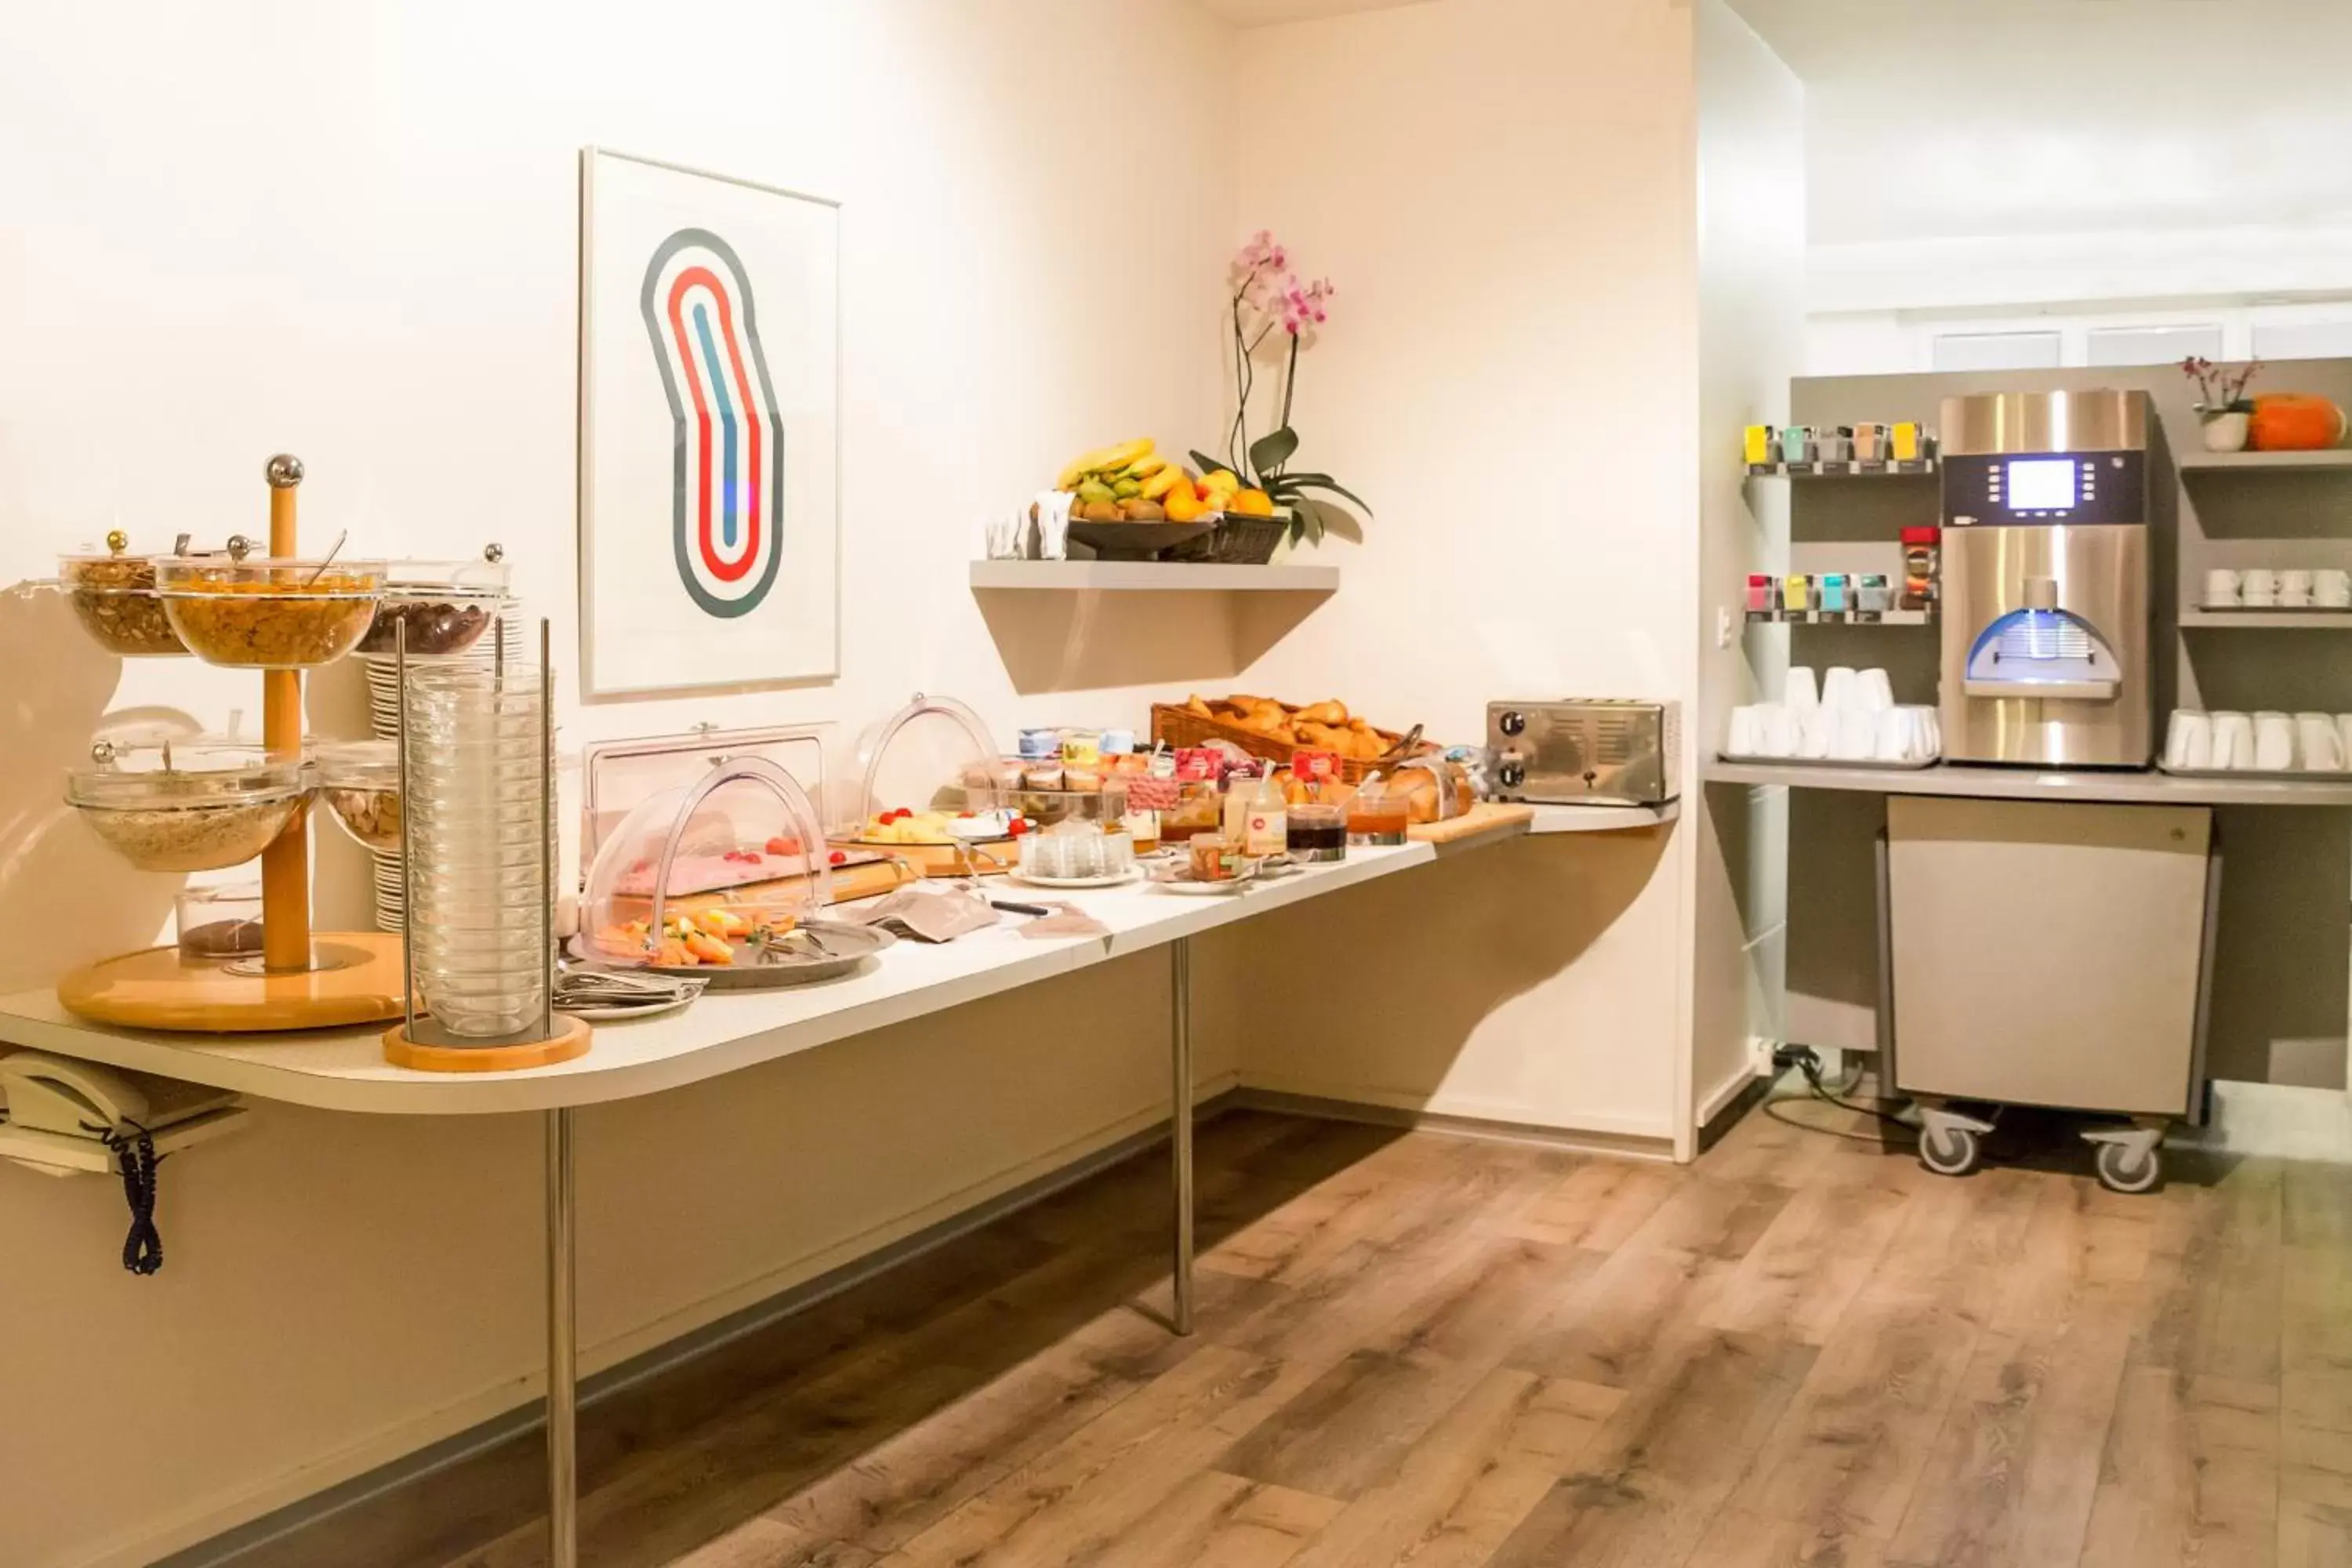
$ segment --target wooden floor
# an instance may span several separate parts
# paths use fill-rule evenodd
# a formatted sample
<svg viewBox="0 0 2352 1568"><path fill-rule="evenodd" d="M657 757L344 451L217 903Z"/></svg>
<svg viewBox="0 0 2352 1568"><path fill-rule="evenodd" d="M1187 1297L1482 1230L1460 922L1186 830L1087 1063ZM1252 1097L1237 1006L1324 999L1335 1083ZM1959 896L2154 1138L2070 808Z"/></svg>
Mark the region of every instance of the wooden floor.
<svg viewBox="0 0 2352 1568"><path fill-rule="evenodd" d="M2119 1198L2087 1179L2081 1144L2021 1133L2024 1164L1940 1180L1823 1105L1782 1108L1832 1131L1804 1131L1756 1113L1690 1170L1244 1112L1201 1132L1201 1331L1177 1342L1150 1315L1164 1310L1165 1154L1142 1158L660 1380L599 1403L583 1416L583 1560L596 1564L856 1568L1670 1568L2352 1565L2352 1169L2253 1162L2181 1172L2158 1195ZM249 1554L239 1566L541 1563L535 1437Z"/></svg>

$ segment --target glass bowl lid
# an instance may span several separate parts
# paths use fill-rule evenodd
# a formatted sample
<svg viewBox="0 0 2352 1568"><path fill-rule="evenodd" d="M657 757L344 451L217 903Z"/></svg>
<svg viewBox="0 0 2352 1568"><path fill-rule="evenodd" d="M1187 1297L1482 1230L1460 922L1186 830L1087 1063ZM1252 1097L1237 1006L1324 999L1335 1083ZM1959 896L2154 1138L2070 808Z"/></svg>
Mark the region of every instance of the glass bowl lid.
<svg viewBox="0 0 2352 1568"><path fill-rule="evenodd" d="M331 598L379 598L388 565L383 561L237 555L233 545L229 556L158 557L155 561L158 586L165 598L229 596L295 597L306 600Z"/></svg>
<svg viewBox="0 0 2352 1568"><path fill-rule="evenodd" d="M604 839L591 868L582 907L580 946L583 955L599 963L690 968L728 966L820 914L832 900L829 859L818 814L797 782L774 763L755 755L719 759L696 782L663 789L641 801Z"/></svg>
<svg viewBox="0 0 2352 1568"><path fill-rule="evenodd" d="M1004 806L999 753L985 723L969 706L950 697L929 697L918 693L906 706L866 732L858 748L858 773L862 783L855 818L839 825L837 839L891 844L911 842L903 826L909 818L936 827L935 841L953 842L954 833L947 825L965 814L989 813ZM887 814L898 819L899 831L886 836L881 819Z"/></svg>
<svg viewBox="0 0 2352 1568"><path fill-rule="evenodd" d="M385 563L384 586L385 595L455 597L493 600L504 598L509 588L510 570L505 563L502 546L491 542L478 556L466 560L395 560Z"/></svg>
<svg viewBox="0 0 2352 1568"><path fill-rule="evenodd" d="M310 750L319 785L329 788L397 789L401 779L397 741L389 739L362 740L317 742Z"/></svg>
<svg viewBox="0 0 2352 1568"><path fill-rule="evenodd" d="M209 804L270 801L307 793L310 784L308 763L300 758L274 757L254 742L213 736L173 737L148 731L99 738L92 746L90 764L68 773L68 800L76 806L125 810Z"/></svg>

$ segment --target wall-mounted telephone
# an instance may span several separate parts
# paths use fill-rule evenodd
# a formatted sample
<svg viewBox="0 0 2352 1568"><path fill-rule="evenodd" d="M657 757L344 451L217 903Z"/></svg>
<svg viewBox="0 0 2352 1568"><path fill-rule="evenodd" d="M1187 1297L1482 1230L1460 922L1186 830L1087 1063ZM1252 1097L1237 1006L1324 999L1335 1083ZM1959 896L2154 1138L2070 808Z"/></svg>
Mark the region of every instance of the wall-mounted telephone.
<svg viewBox="0 0 2352 1568"><path fill-rule="evenodd" d="M150 1100L128 1077L102 1067L26 1051L0 1058L0 1101L5 1101L9 1123L22 1129L64 1136L100 1137L126 1122L148 1126Z"/></svg>
<svg viewBox="0 0 2352 1568"><path fill-rule="evenodd" d="M153 1222L157 1167L172 1147L215 1134L242 1115L231 1092L167 1079L128 1073L80 1061L21 1051L0 1058L0 1101L5 1101L5 1126L0 1129L0 1154L52 1173L71 1170L113 1171L121 1180L133 1223L122 1254L125 1268L136 1274L152 1274L162 1267L162 1247Z"/></svg>

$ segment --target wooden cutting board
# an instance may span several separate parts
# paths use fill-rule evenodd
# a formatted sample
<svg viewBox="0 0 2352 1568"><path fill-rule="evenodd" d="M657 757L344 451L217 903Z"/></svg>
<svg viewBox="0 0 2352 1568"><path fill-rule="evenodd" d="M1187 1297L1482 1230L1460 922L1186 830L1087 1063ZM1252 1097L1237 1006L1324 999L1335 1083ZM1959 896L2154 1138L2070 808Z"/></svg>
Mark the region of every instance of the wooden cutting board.
<svg viewBox="0 0 2352 1568"><path fill-rule="evenodd" d="M1464 816L1433 823L1415 825L1408 828L1408 837L1419 842L1450 843L1524 826L1534 821L1535 808L1529 805L1478 802Z"/></svg>

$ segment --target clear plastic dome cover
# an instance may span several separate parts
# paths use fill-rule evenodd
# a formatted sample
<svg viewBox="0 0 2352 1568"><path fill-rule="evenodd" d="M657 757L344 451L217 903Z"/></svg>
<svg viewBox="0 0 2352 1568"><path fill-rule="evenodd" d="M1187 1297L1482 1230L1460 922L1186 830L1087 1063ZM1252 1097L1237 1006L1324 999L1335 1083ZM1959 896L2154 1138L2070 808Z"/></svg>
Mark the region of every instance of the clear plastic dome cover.
<svg viewBox="0 0 2352 1568"><path fill-rule="evenodd" d="M749 756L719 760L698 780L656 793L637 805L604 839L590 870L582 909L581 944L584 955L604 963L638 963L669 968L725 967L821 913L832 900L828 852L817 814L799 783L771 761Z"/></svg>
<svg viewBox="0 0 2352 1568"><path fill-rule="evenodd" d="M920 695L862 737L857 758L861 784L854 818L836 826L836 840L892 847L952 843L964 837L948 826L966 813L982 814L1003 808L998 749L980 715L956 699ZM887 813L898 819L887 825L880 820Z"/></svg>

